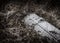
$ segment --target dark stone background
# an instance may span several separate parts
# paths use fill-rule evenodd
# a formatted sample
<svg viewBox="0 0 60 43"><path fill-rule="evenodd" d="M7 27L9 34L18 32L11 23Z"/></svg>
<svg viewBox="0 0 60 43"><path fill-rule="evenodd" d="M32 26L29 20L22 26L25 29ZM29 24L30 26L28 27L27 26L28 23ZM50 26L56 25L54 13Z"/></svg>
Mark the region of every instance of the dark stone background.
<svg viewBox="0 0 60 43"><path fill-rule="evenodd" d="M2 43L20 43L21 42L22 43L24 41L26 43L24 39L22 41L18 41L18 42L17 41L12 41L15 40L16 36L12 35L10 33L6 32L4 29L6 27L5 25L6 25L6 21L5 21L4 15L2 14L0 15L1 17L0 17L0 21L3 20L4 22L0 22L0 41L2 41ZM32 32L30 30L28 31L25 28L23 29L22 31L23 32L22 35L20 34L23 39L24 37L22 37L22 35L24 36L24 35L26 35L27 33L33 33L32 35L30 34L28 37L26 36L26 38L25 37L26 41L29 40L30 41L30 38L31 38L31 43L40 43L42 39L43 43L47 42L46 43L56 43L53 40L50 41L50 39L47 38L46 37L44 38L44 37L40 37L43 38L40 40L38 36L32 38L33 35L34 34L34 32ZM46 8L46 10L50 10L50 7L52 9L58 8L60 10L60 0L33 0L34 3L36 4L39 5L39 4L45 4L45 3L48 3L45 8ZM32 2L32 0L0 0L0 11L5 9L5 5L11 2L19 2L19 3L23 3L24 5L25 3L29 3L30 4L30 2ZM45 18L45 16L48 18L48 20L50 20L52 25L56 21L52 22L53 21L53 19L51 20L49 18L51 18L49 16L48 17L46 15L44 15L44 18ZM4 39L8 38L9 40L4 41ZM10 39L12 39L11 41ZM14 20L15 18L13 19ZM57 23L55 24L56 25ZM2 25L2 24L4 24ZM3 28L1 29L1 28ZM25 32L25 31L27 31ZM48 15L48 14L47 15ZM42 15L43 16L43 15ZM3 25L4 25L4 26ZM24 29L25 29L25 30ZM25 33L26 33L26 34ZM35 34L36 35L36 34ZM27 39L26 38L27 38ZM37 38L37 39L36 39ZM3 40L3 41L2 41ZM1 43L1 42L0 42ZM28 42L27 43L28 43Z"/></svg>
<svg viewBox="0 0 60 43"><path fill-rule="evenodd" d="M56 7L60 8L60 0L0 0L0 10L5 8L3 7L10 2L16 2L17 1L18 2L25 3L29 1L32 1L36 3L37 4L46 4L44 3L48 2L47 8L52 8L52 9Z"/></svg>

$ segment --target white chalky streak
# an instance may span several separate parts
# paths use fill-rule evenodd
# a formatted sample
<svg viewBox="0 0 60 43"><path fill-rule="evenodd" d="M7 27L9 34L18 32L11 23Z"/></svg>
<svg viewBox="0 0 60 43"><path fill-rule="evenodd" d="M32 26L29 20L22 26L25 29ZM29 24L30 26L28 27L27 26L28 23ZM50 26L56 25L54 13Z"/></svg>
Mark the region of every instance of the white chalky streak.
<svg viewBox="0 0 60 43"><path fill-rule="evenodd" d="M58 37L53 35L55 34L50 33L50 31L54 31L58 33L59 34L60 34L60 30L57 30L59 29L55 27L46 21L41 17L40 17L37 15L32 13L32 14L27 15L24 19L24 23L27 25L34 26L34 28L37 32L40 31L42 32L38 33L42 35L42 36L46 36L50 38L53 38L51 37L56 38ZM59 40L60 38L59 39L60 35L58 36Z"/></svg>

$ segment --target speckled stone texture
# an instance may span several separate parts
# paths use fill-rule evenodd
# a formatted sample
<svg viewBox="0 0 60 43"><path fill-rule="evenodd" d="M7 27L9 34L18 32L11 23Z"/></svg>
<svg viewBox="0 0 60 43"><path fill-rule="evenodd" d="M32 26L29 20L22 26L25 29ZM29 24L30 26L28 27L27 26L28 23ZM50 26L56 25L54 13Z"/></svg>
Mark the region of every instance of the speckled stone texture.
<svg viewBox="0 0 60 43"><path fill-rule="evenodd" d="M59 6L55 3L55 4L51 2L55 2L55 1L50 0L51 1L45 0L44 1L42 0L39 1L35 0L31 1L33 0L7 0L3 1L5 0L0 0L1 3L0 4L1 8L0 6L0 43L59 43L57 42L56 42L52 39L47 38L49 37L43 37L36 32L35 30L29 29L29 27L25 27L27 26L21 21L24 17L30 13L35 13L40 16L44 18L45 18L46 22L47 21L58 28L60 28L60 15ZM58 1L56 1L56 2L60 2Z"/></svg>

